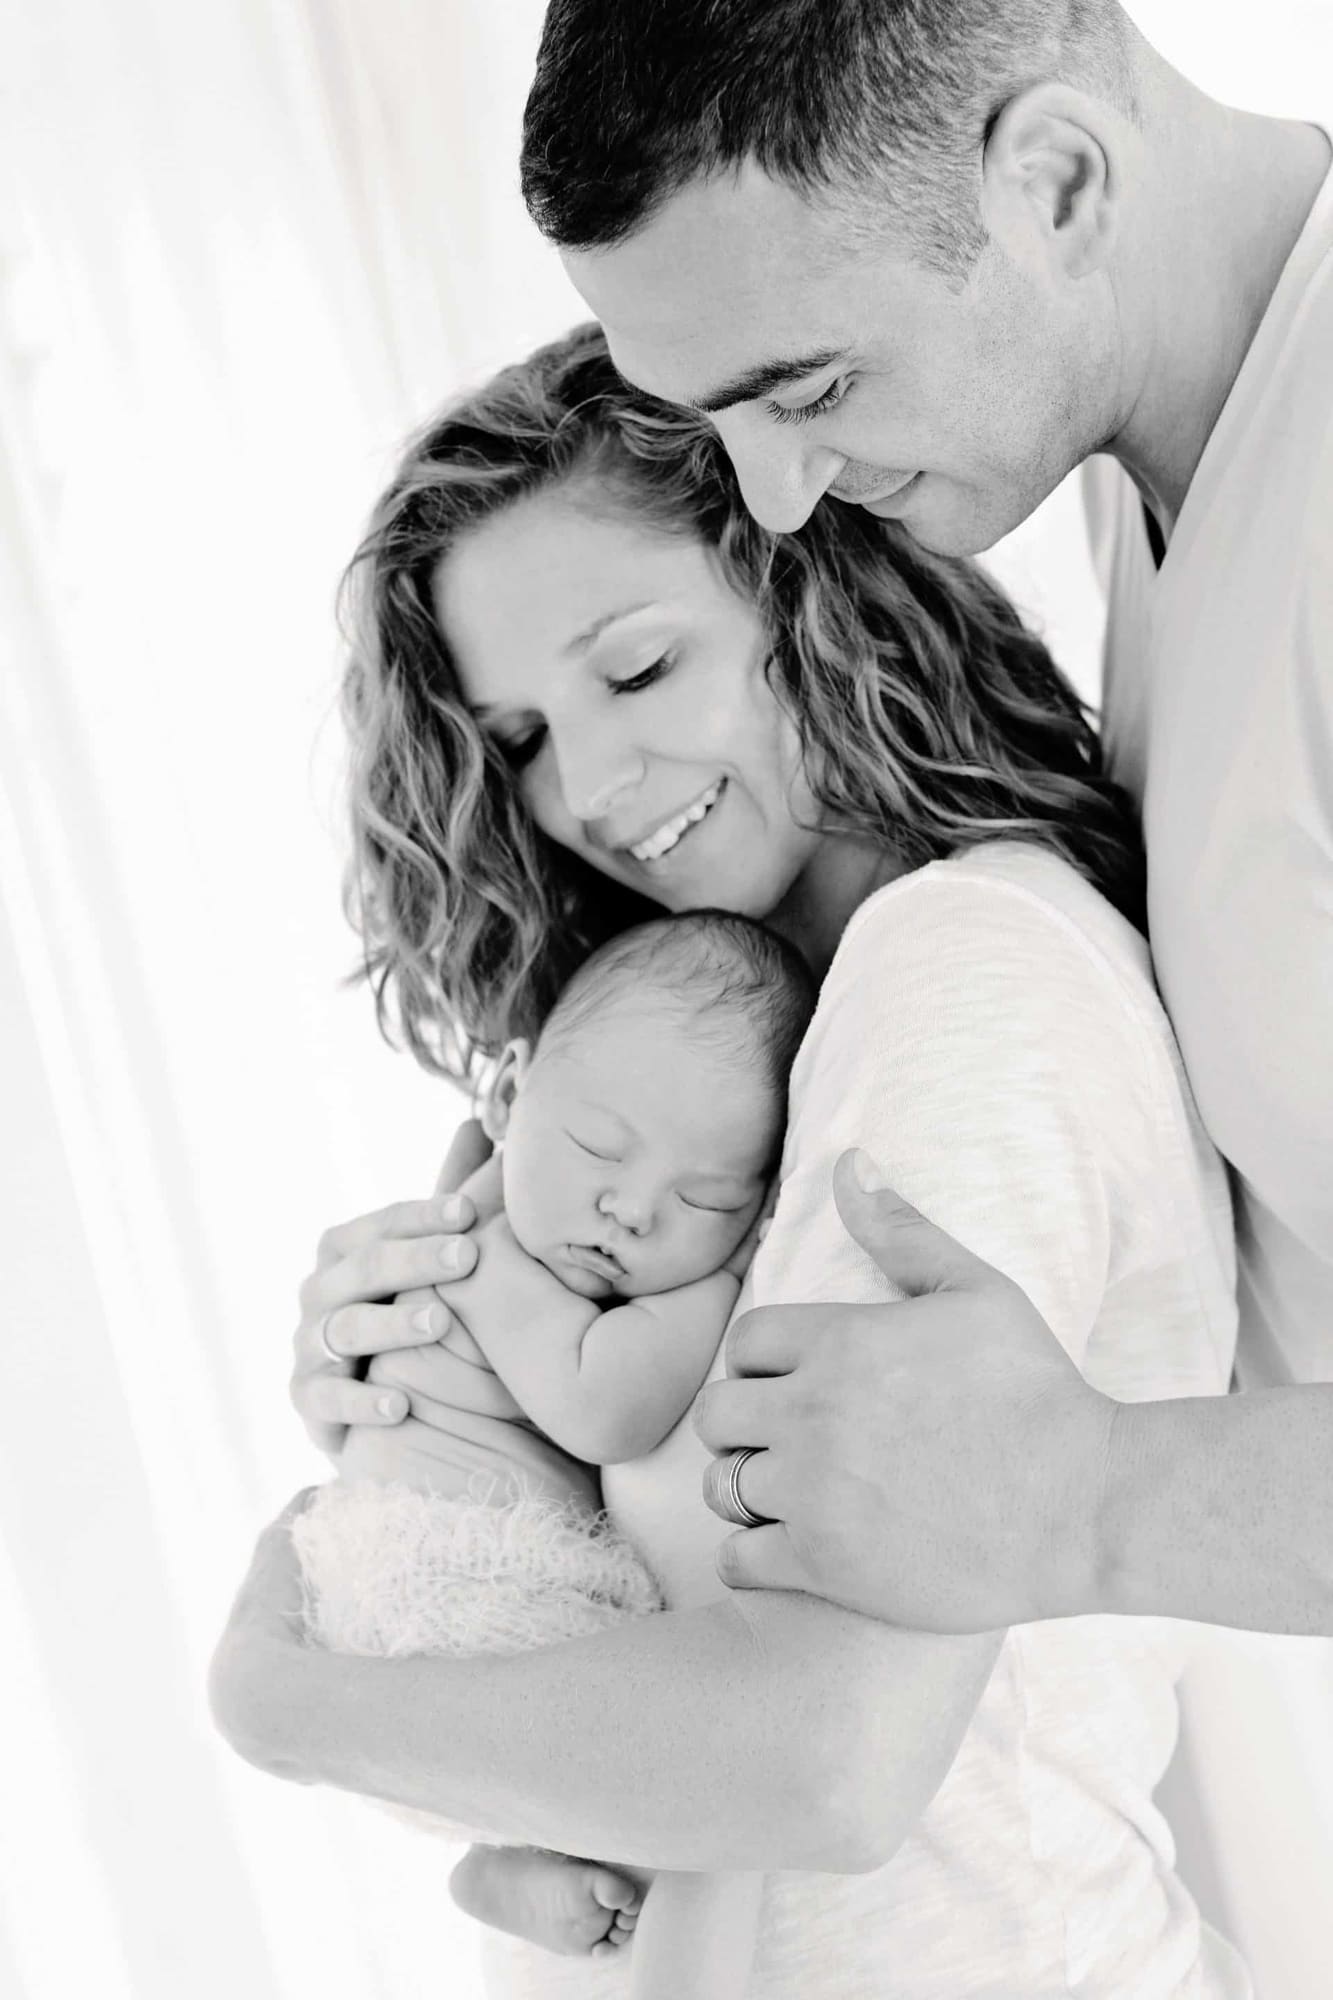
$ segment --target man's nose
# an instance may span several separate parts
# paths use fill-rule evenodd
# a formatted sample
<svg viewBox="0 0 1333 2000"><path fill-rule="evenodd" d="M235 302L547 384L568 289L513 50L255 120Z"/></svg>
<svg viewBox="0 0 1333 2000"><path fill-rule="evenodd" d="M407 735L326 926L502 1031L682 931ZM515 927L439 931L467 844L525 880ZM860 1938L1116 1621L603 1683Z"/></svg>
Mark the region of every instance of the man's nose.
<svg viewBox="0 0 1333 2000"><path fill-rule="evenodd" d="M774 532L791 532L802 527L846 462L845 455L799 436L799 426L777 424L760 410L744 407L714 418L715 425L733 464L746 508L762 526Z"/></svg>

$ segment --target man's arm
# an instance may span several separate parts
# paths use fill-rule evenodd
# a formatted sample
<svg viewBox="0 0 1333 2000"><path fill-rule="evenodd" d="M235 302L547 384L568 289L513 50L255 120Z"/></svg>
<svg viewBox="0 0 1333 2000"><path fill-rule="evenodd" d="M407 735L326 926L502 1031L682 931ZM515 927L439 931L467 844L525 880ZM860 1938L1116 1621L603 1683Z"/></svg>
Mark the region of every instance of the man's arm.
<svg viewBox="0 0 1333 2000"><path fill-rule="evenodd" d="M1320 1383L1214 1398L1113 1405L1106 1478L1086 1536L1092 1560L1085 1601L1069 1608L1179 1617L1261 1631L1333 1636L1333 1384Z"/></svg>
<svg viewBox="0 0 1333 2000"><path fill-rule="evenodd" d="M897 1624L948 1632L1096 1612L1171 1616L1270 1632L1333 1635L1333 1384L1229 1396L1118 1404L1084 1382L1025 1293L886 1189L862 1190L846 1155L834 1183L846 1227L908 1298L885 1306L776 1307L745 1316L731 1331L728 1359L738 1379L709 1385L698 1406L700 1435L717 1452L745 1444L777 1446L744 1466L744 1500L774 1522L724 1542L718 1568L730 1585L807 1590ZM719 1501L725 1460L710 1475L710 1499Z"/></svg>
<svg viewBox="0 0 1333 2000"><path fill-rule="evenodd" d="M590 1638L510 1657L374 1659L331 1654L304 1643L289 1511L263 1535L214 1660L210 1691L217 1725L239 1753L276 1776L324 1783L436 1812L520 1842L581 1854L613 1854L630 1865L686 1869L867 1869L888 1859L942 1783L991 1669L999 1637L948 1639L898 1632L799 1596L755 1594L696 1610L637 1619Z"/></svg>

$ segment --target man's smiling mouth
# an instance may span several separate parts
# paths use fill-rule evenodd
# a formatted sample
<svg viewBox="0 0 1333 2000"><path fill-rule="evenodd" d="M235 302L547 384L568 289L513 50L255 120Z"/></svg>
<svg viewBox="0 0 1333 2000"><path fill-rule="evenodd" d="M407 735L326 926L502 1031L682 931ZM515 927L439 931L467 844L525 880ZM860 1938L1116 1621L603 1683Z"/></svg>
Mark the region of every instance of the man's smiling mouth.
<svg viewBox="0 0 1333 2000"><path fill-rule="evenodd" d="M676 847L687 831L706 817L725 789L726 779L717 779L687 807L658 827L644 839L629 846L627 850L634 859L643 863L659 860Z"/></svg>

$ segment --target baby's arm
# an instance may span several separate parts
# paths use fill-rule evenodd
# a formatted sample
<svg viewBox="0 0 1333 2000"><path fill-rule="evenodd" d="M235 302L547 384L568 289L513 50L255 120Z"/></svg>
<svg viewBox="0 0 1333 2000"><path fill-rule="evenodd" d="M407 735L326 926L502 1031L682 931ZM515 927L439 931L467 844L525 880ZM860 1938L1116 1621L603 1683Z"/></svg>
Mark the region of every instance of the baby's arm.
<svg viewBox="0 0 1333 2000"><path fill-rule="evenodd" d="M684 1415L710 1369L741 1287L737 1277L725 1270L665 1293L643 1297L603 1312L582 1340L577 1395L596 1429L600 1447L593 1462L604 1465L637 1459L656 1447Z"/></svg>
<svg viewBox="0 0 1333 2000"><path fill-rule="evenodd" d="M564 1292L565 1307L536 1315L514 1310L509 1300L504 1311L477 1314L469 1326L488 1361L530 1418L560 1447L591 1464L607 1464L640 1457L657 1445L683 1415L708 1372L739 1290L739 1281L725 1270L667 1293L642 1298L600 1313L588 1302Z"/></svg>

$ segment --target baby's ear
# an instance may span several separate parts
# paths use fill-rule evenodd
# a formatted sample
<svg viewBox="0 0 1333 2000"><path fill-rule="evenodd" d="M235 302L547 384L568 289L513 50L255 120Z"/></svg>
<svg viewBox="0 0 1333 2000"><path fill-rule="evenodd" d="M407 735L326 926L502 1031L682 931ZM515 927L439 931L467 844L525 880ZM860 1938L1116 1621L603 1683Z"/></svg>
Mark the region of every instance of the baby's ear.
<svg viewBox="0 0 1333 2000"><path fill-rule="evenodd" d="M514 1100L531 1063L532 1051L527 1039L519 1038L508 1043L498 1060L494 1073L483 1095L480 1107L480 1116L483 1129L493 1144L499 1144L504 1138Z"/></svg>

